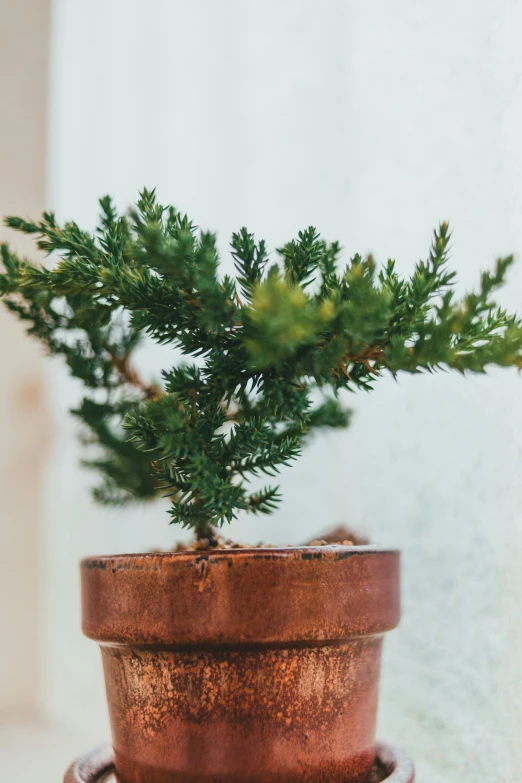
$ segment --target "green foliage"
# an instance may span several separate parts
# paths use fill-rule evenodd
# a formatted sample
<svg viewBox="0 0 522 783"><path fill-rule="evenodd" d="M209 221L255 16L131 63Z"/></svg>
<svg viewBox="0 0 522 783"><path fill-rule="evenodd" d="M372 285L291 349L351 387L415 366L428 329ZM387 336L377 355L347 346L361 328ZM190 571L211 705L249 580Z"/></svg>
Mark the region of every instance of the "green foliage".
<svg viewBox="0 0 522 783"><path fill-rule="evenodd" d="M93 234L81 230L74 222L59 225L52 213L45 213L39 223L8 217L7 226L36 236L39 249L58 258L51 268L38 267L1 246L4 273L0 275L0 296L52 353L63 355L72 374L82 381L88 393L74 413L86 426L86 441L97 446L96 456L85 463L102 473L103 483L96 491L98 501L116 503L151 498L160 493L171 497L171 520L193 528L203 537L242 510L270 514L281 498L275 485L252 493L247 484L251 476L273 475L298 457L305 439L320 427L346 427L350 416L339 400L341 390L369 389L383 371L416 373L444 368L482 373L488 364L521 366L522 322L495 305L493 293L502 285L512 257L500 259L492 273L483 273L478 291L458 299L451 288L455 275L447 266L450 233L444 222L435 233L427 261L418 263L409 279L399 276L392 260L377 272L372 258L355 256L341 269L339 244L327 244L312 227L277 251L278 259L269 268L266 247L244 228L231 238L236 277L220 276L215 235L197 231L186 215L157 203L154 191L143 190L135 209L126 216L118 215L109 197L102 198L100 223ZM163 371L162 385L144 382L132 367L132 355L144 335L182 351L188 362Z"/></svg>

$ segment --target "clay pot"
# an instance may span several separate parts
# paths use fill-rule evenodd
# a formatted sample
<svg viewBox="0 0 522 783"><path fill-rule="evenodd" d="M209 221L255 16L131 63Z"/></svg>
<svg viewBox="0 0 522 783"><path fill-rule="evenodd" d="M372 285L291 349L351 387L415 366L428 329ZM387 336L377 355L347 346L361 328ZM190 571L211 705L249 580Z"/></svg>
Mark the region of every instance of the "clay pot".
<svg viewBox="0 0 522 783"><path fill-rule="evenodd" d="M281 549L219 550L201 552L108 556L82 561L83 633L101 644L113 739L116 772L121 783L340 783L368 781L376 756L374 737L383 633L395 627L399 619L399 552L367 547L326 546Z"/></svg>

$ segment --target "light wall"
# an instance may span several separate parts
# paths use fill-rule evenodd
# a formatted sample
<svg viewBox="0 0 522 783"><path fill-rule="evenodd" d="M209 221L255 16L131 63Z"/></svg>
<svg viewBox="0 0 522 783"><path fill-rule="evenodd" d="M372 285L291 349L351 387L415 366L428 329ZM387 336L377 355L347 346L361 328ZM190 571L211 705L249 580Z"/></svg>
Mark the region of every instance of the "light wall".
<svg viewBox="0 0 522 783"><path fill-rule="evenodd" d="M22 326L1 308L0 313L0 490L1 506L0 539L0 626L2 633L0 676L0 715L29 714L37 711L40 682L41 640L42 473L49 437L49 423L41 351L24 337ZM2 75L0 135L0 215L38 213L45 207L46 185L48 66L50 3L45 0L21 0L16 3L0 0L0 29L3 35L0 50L0 71ZM8 240L22 252L28 252L30 245L1 226L0 241Z"/></svg>
<svg viewBox="0 0 522 783"><path fill-rule="evenodd" d="M453 260L460 273L459 290L477 283L480 269L502 253L522 250L522 157L519 141L522 112L522 59L518 33L522 20L522 1L367 2L274 0L170 0L55 0L52 70L49 201L59 214L92 226L98 196L110 191L124 207L143 184L158 186L159 195L190 212L202 227L218 230L224 255L231 231L245 224L275 247L312 222L329 238L339 238L348 253L372 250L378 259L396 258L400 271L408 272L427 251L435 222L448 217L454 226ZM353 396L354 424L347 433L323 436L282 479L285 501L279 513L265 522L242 519L231 527L234 536L247 541L299 542L340 521L366 529L374 541L404 549L404 620L386 645L380 735L405 746L416 759L420 780L500 783L511 779L521 766L522 686L518 673L522 647L518 607L522 600L521 448L522 382L516 372L494 371L487 377L465 379L444 374L379 381L373 394ZM161 508L114 512L92 506L88 492L89 477L80 470L73 422L62 413L78 398L79 389L54 362L46 367L54 438L45 491L45 709L55 718L107 736L101 669L96 646L80 637L77 562L82 555L171 545L176 536ZM522 269L519 264L502 301L519 307ZM141 355L142 368L154 369L161 356L152 348Z"/></svg>

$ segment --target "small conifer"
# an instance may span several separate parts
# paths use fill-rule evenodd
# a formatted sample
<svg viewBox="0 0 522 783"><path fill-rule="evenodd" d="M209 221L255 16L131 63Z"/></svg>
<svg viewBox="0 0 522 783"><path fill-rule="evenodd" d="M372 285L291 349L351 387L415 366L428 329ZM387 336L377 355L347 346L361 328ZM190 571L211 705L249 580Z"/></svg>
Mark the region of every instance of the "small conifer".
<svg viewBox="0 0 522 783"><path fill-rule="evenodd" d="M448 268L449 228L444 222L436 230L427 260L418 263L409 279L399 275L392 260L379 270L371 257L354 256L341 268L339 243L326 243L312 226L278 250L275 259L270 261L265 244L243 228L231 240L236 276L220 275L215 234L198 231L186 215L158 203L154 191L143 190L134 210L127 215L118 215L109 196L101 199L101 222L92 234L71 221L60 226L53 213L44 213L39 223L12 217L6 219L7 226L36 237L38 247L59 260L47 269L20 258L5 244L1 246L0 297L52 354L62 354L72 375L84 383L85 396L73 413L83 422L88 441L97 447L86 463L102 476L94 495L99 502L118 504L155 497L160 492L171 497L170 517L203 538L241 511L272 513L281 498L276 485L253 492L247 479L263 473L272 476L299 456L304 440L320 427L346 427L350 417L339 396L343 390L370 389L384 371L416 373L443 368L482 373L488 365L520 366L522 361L522 321L496 305L493 295L502 284L513 257L499 258L493 271L482 274L478 291L457 298L452 287L456 273ZM133 365L133 353L145 335L180 350L189 361L164 369L161 383L144 382Z"/></svg>

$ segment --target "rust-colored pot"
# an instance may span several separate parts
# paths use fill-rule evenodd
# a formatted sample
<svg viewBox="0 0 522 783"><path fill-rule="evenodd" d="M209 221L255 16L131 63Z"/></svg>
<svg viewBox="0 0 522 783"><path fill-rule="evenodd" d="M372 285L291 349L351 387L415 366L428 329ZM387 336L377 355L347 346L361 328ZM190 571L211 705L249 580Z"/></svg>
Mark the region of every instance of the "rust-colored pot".
<svg viewBox="0 0 522 783"><path fill-rule="evenodd" d="M280 549L220 550L202 552L107 556L82 561L83 631L101 644L110 714L117 776L122 783L357 783L368 779L375 760L374 737L382 638L399 620L399 552L374 548L329 546Z"/></svg>

